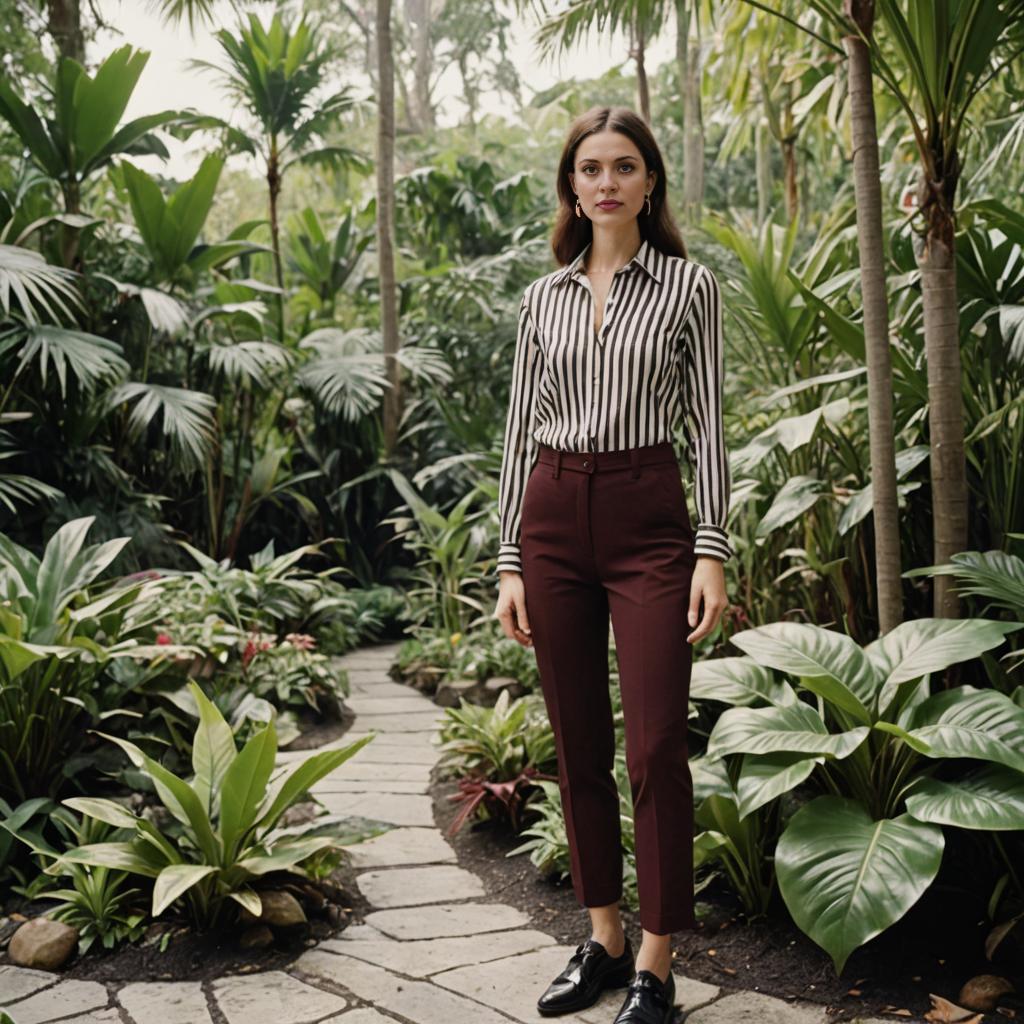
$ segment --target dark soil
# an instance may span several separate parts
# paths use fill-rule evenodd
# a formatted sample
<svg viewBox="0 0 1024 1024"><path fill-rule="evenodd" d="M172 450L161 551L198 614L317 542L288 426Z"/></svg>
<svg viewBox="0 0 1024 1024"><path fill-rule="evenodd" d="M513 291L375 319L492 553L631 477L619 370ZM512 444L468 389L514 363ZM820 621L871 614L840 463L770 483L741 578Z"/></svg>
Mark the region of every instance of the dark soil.
<svg viewBox="0 0 1024 1024"><path fill-rule="evenodd" d="M75 957L62 972L63 977L114 983L175 980L204 981L235 973L248 973L284 969L310 947L341 932L351 923L360 923L370 908L354 883L355 872L346 859L332 874L330 883L322 885L290 875L287 882L270 882L265 888L286 888L299 898L296 884L310 891L302 901L310 921L308 928L302 927L287 934L275 929L275 944L263 949L241 949L237 942L241 928L203 934L197 933L183 920L170 930L171 938L164 951L160 950L160 928L150 937L108 952L95 945L85 957ZM322 899L333 903L342 910L337 927L322 917L315 917L315 907Z"/></svg>
<svg viewBox="0 0 1024 1024"><path fill-rule="evenodd" d="M955 1001L964 982L978 974L1000 974L1015 983L1018 992L1024 991L1024 961L989 963L983 955L984 921L972 922L968 909L958 905L935 883L900 922L852 953L838 979L829 956L798 929L784 911L766 920L747 920L726 886L714 881L700 893L697 905L698 928L673 934L672 953L678 973L731 991L752 990L785 999L817 1002L837 1021L902 1012L891 1019L921 1018L931 1007L930 992ZM569 881L544 880L526 853L509 858L506 853L524 842L502 818L466 824L451 840L460 865L480 876L488 895L529 915L533 927L551 934L561 943L576 945L591 934L588 912L578 902ZM455 780L439 780L435 771L432 786L435 820L445 832L460 807L446 798L459 789ZM623 923L636 951L642 936L638 914L622 908ZM1018 1005L984 1017L986 1024L1013 1018L1024 1020L1024 1007Z"/></svg>

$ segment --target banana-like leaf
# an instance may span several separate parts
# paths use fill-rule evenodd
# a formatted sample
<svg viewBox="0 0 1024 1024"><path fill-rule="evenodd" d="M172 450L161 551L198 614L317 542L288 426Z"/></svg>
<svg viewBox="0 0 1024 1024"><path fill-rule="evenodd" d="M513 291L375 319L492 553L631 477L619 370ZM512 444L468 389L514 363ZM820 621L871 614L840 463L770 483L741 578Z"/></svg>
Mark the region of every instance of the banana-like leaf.
<svg viewBox="0 0 1024 1024"><path fill-rule="evenodd" d="M878 695L878 710L881 715L887 710L901 683L918 679L929 673L941 671L951 665L969 660L1002 644L1006 635L1021 628L1024 624L976 618L970 619L924 618L904 621L863 649L878 673L885 681Z"/></svg>
<svg viewBox="0 0 1024 1024"><path fill-rule="evenodd" d="M869 710L882 677L857 643L845 634L806 623L776 622L740 632L731 639L733 643L760 664L798 677L804 687L821 696L863 724L868 724L873 720Z"/></svg>
<svg viewBox="0 0 1024 1024"><path fill-rule="evenodd" d="M129 842L112 842L88 844L68 850L59 859L64 862L123 870L149 877L156 878L166 865L166 861L154 850L139 840ZM61 873L58 864L47 869L47 873Z"/></svg>
<svg viewBox="0 0 1024 1024"><path fill-rule="evenodd" d="M999 691L964 686L938 692L913 709L900 724L906 731L905 741L916 750L931 758L951 758L968 757L1002 764L1017 771L1024 771L1024 710Z"/></svg>
<svg viewBox="0 0 1024 1024"><path fill-rule="evenodd" d="M744 754L736 789L740 819L794 788L810 776L816 765L824 762L824 756L810 757L800 753L784 751L766 754Z"/></svg>
<svg viewBox="0 0 1024 1024"><path fill-rule="evenodd" d="M689 696L696 701L700 699L720 701L733 706L745 706L764 703L785 706L794 703L799 699L791 686L785 681L777 681L769 670L749 657L726 657L702 660L693 665Z"/></svg>
<svg viewBox="0 0 1024 1024"><path fill-rule="evenodd" d="M239 839L254 822L260 804L264 797L274 765L277 749L276 728L268 726L251 737L224 776L221 803L220 827L223 844L230 860L235 856Z"/></svg>
<svg viewBox="0 0 1024 1024"><path fill-rule="evenodd" d="M838 796L819 796L794 814L776 846L775 863L781 894L797 925L832 957L838 975L854 950L898 921L922 895L938 873L944 847L943 831L938 826L917 821L907 813L893 819L873 820L859 802Z"/></svg>
<svg viewBox="0 0 1024 1024"><path fill-rule="evenodd" d="M706 751L708 757L719 758L732 753L763 754L786 751L808 755L826 755L838 759L845 758L863 742L869 733L869 727L863 726L837 734L830 733L818 713L803 701L787 707L729 708L719 717L709 738Z"/></svg>
<svg viewBox="0 0 1024 1024"><path fill-rule="evenodd" d="M992 831L1024 830L1024 774L1000 764L989 764L965 778L948 781L928 777L919 781L906 801L908 813L920 821L950 825L968 829Z"/></svg>

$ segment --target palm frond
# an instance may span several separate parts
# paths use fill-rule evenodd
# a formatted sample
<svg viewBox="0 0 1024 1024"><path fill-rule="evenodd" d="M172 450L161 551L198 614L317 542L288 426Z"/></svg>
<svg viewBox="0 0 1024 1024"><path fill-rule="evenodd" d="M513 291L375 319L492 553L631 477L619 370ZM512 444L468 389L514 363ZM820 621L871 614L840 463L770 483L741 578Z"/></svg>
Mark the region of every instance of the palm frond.
<svg viewBox="0 0 1024 1024"><path fill-rule="evenodd" d="M318 403L328 412L353 422L376 408L386 387L390 386L385 372L379 334L367 329L345 331L335 328L324 328L313 332L300 342L300 348L313 350L318 354L299 371L298 381L312 392Z"/></svg>
<svg viewBox="0 0 1024 1024"><path fill-rule="evenodd" d="M41 323L39 312L43 310L51 321L59 319L54 307L70 320L75 318L68 304L82 308L81 300L72 282L77 276L73 271L48 264L38 252L13 245L0 244L0 307L6 317L10 315L12 294L22 315L29 324Z"/></svg>
<svg viewBox="0 0 1024 1024"><path fill-rule="evenodd" d="M184 466L200 468L214 447L216 435L213 413L216 403L213 397L205 393L164 385L139 382L128 382L114 389L108 397L109 406L114 407L122 403L135 403L129 419L129 431L136 438L159 420L163 434Z"/></svg>
<svg viewBox="0 0 1024 1024"><path fill-rule="evenodd" d="M269 386L271 371L278 369L288 369L294 358L288 350L273 342L255 341L244 341L233 344L222 344L211 346L207 351L207 356L212 373L236 381L247 380L258 387L265 388Z"/></svg>
<svg viewBox="0 0 1024 1024"><path fill-rule="evenodd" d="M128 363L122 356L121 346L115 342L86 332L50 325L34 325L15 328L0 336L0 351L14 347L22 338L25 342L18 351L19 363L14 374L20 374L31 362L36 364L41 383L45 387L49 372L57 374L62 397L66 397L69 372L83 391L89 392L99 384L120 377L128 372Z"/></svg>

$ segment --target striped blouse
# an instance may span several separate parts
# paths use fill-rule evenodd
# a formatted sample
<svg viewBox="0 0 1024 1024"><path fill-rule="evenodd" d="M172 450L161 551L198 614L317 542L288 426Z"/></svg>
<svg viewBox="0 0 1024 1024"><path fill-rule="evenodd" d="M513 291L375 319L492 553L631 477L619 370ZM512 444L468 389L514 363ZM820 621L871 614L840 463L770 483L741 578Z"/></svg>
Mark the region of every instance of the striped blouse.
<svg viewBox="0 0 1024 1024"><path fill-rule="evenodd" d="M539 442L567 451L610 451L673 440L681 424L691 465L695 467L694 495L698 513L694 552L726 561L732 554L726 528L731 482L722 417L723 352L721 292L709 268L684 258L667 256L644 240L632 260L616 272L609 287L601 329L595 332L593 293L583 267L589 245L568 265L530 283L521 302L499 489L500 538L496 572L520 569L521 504Z"/></svg>

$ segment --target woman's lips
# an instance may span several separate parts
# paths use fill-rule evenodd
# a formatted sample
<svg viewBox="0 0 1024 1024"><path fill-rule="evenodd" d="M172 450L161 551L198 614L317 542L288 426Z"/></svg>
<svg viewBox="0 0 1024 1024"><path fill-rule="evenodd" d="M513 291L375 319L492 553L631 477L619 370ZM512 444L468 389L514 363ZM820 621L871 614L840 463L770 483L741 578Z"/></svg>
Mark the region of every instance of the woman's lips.
<svg viewBox="0 0 1024 1024"><path fill-rule="evenodd" d="M601 208L607 209L611 209L616 208L624 204L620 202L614 201L604 201L597 204Z"/></svg>

